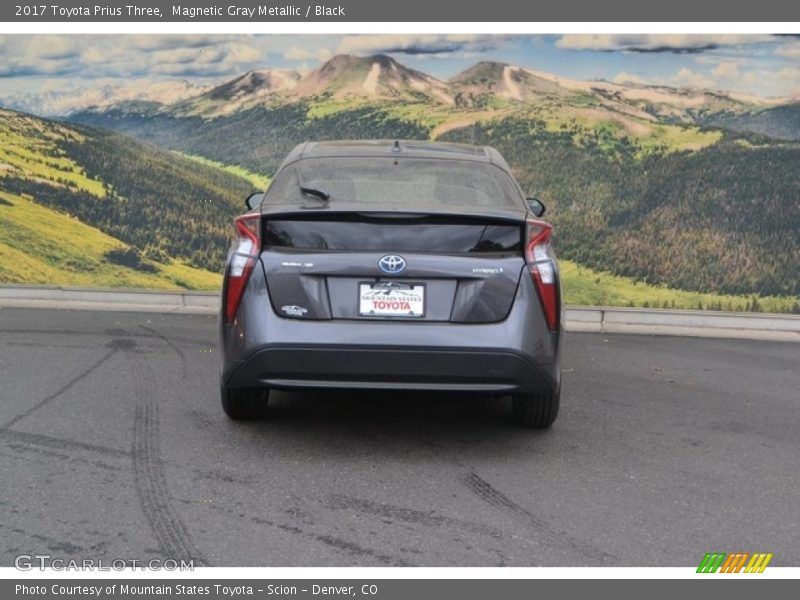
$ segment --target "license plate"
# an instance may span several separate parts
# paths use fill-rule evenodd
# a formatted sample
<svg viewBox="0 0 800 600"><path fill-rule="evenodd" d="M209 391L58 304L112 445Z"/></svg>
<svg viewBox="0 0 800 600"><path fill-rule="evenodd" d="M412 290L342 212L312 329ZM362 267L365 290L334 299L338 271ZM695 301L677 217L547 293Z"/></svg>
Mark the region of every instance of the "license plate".
<svg viewBox="0 0 800 600"><path fill-rule="evenodd" d="M394 282L379 283L359 283L359 315L364 316L410 318L419 318L424 316L425 296L425 284L401 284Z"/></svg>

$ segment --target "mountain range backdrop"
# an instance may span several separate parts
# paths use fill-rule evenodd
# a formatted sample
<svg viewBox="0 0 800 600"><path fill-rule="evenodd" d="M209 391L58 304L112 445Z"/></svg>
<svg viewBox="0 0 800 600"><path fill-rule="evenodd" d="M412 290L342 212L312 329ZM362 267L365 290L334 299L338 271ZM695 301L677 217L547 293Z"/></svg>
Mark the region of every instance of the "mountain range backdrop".
<svg viewBox="0 0 800 600"><path fill-rule="evenodd" d="M507 159L524 190L542 199L554 226L567 303L584 304L788 312L800 313L800 95L768 96L688 85L650 83L635 76L615 80L570 78L521 62L478 60L448 78L437 77L386 54L333 54L311 69L257 68L208 82L162 77L155 84L132 86L106 84L74 90L0 94L0 282L115 287L218 289L235 216L244 210L243 200L251 191L265 189L280 162L294 145L311 139L429 139L495 146Z"/></svg>

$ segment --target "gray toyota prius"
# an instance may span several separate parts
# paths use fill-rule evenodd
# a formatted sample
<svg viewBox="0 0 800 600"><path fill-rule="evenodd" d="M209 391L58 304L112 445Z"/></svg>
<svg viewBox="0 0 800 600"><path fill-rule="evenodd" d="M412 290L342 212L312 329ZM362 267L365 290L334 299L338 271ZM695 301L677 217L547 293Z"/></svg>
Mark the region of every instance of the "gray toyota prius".
<svg viewBox="0 0 800 600"><path fill-rule="evenodd" d="M494 148L422 141L343 141L299 144L284 160L267 191L247 198L248 212L235 219L235 239L225 266L221 316L221 394L223 410L234 420L260 414L271 389L345 388L350 389L456 391L512 397L514 421L527 427L548 428L558 415L560 392L560 355L563 321L559 272L551 244L552 225L540 219L545 205L523 194L504 159Z"/></svg>

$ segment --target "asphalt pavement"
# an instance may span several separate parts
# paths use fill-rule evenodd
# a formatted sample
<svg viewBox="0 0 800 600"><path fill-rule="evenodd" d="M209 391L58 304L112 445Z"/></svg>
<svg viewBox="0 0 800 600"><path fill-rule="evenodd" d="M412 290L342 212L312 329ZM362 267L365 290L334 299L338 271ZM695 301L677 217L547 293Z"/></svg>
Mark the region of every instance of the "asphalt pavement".
<svg viewBox="0 0 800 600"><path fill-rule="evenodd" d="M344 392L275 393L263 417L245 424L228 421L219 406L216 319L212 316L92 312L2 308L0 320L0 566L12 566L16 555L44 553L63 559L193 559L198 566L697 566L705 552L773 552L772 566L800 566L800 353L795 343L568 333L565 344L561 416L550 431L528 431L510 423L508 401L463 395Z"/></svg>

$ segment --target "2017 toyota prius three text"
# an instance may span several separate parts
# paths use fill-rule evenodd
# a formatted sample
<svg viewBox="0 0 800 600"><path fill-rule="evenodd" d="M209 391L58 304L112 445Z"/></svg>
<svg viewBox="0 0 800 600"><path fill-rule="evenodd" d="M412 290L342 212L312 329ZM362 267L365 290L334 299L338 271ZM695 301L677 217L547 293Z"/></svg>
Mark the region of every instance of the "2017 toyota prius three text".
<svg viewBox="0 0 800 600"><path fill-rule="evenodd" d="M547 428L557 419L560 397L560 356L563 328L560 276L551 243L552 225L540 219L545 207L538 199L526 198L503 157L493 148L419 141L345 141L308 143L295 147L280 166L267 191L247 198L248 211L235 220L236 236L225 265L220 323L222 356L221 395L223 410L234 420L260 414L271 390L320 388L421 390L480 393L512 397L514 420L525 427Z"/></svg>

